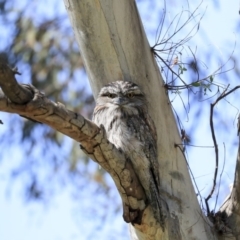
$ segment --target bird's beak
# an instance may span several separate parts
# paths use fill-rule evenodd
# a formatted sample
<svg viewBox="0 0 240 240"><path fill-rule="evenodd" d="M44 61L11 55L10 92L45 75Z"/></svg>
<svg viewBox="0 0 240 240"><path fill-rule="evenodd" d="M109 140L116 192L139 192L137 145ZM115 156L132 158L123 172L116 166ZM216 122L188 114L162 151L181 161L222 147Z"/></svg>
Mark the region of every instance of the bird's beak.
<svg viewBox="0 0 240 240"><path fill-rule="evenodd" d="M126 104L126 99L122 97L119 97L114 99L114 104L121 106L125 104Z"/></svg>

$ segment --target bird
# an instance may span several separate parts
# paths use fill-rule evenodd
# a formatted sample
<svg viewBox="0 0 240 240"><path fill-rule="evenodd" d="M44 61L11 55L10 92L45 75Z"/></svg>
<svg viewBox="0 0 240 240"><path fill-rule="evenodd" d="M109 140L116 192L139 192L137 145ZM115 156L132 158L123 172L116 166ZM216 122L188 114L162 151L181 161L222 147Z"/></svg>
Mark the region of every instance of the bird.
<svg viewBox="0 0 240 240"><path fill-rule="evenodd" d="M102 87L97 97L92 119L94 123L105 128L106 133L108 140L112 143L129 158L142 186L146 194L147 200L146 204L151 206L155 219L164 227L164 217L161 211L160 191L159 168L157 153L157 135L155 125L148 112L148 103L145 95L138 85L130 81L119 80L110 83Z"/></svg>

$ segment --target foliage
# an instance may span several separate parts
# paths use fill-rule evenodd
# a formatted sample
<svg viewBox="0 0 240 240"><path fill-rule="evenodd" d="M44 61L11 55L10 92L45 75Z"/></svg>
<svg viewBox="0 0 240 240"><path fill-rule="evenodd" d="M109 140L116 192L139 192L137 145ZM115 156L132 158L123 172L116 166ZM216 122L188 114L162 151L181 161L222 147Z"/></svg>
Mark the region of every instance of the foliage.
<svg viewBox="0 0 240 240"><path fill-rule="evenodd" d="M24 75L20 78L24 83L29 82L45 93L50 99L64 103L71 109L78 112L80 111L90 119L94 103L93 98L87 85L82 60L67 17L66 13L47 14L44 10L36 10L36 2L24 1L20 4L16 4L16 1L11 1L1 1L0 6L0 22L4 29L5 36L1 39L0 58L8 61L10 65L18 67L18 71ZM8 145L14 148L22 144L22 160L18 166L14 166L12 170L12 177L15 178L23 174L29 176L26 185L26 195L27 199L40 199L44 198L52 192L55 184L47 187L44 183L50 179L56 179L55 183L66 178L72 179L67 177L69 173L78 176L79 171L77 166L80 159L84 165L89 162L81 152L78 145L65 137L61 134L44 125L16 116L8 115L3 122L7 129L0 136L0 142L1 146Z"/></svg>

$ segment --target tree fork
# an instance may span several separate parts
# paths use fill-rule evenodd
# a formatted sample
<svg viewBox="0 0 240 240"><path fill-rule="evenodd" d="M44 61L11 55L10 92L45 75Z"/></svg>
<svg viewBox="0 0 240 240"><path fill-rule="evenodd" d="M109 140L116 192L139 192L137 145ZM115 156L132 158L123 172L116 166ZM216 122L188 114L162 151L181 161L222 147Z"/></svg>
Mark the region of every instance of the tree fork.
<svg viewBox="0 0 240 240"><path fill-rule="evenodd" d="M81 53L88 75L95 99L100 89L103 85L116 80L125 80L132 81L139 85L147 97L149 113L155 123L157 129L158 141L158 159L160 167L161 196L168 204L170 213L167 219L167 230L162 234L160 229L151 228L151 222L153 218L151 217L138 228L135 226L130 230L133 234L132 238L137 239L198 239L205 240L214 239L215 237L210 225L201 210L190 178L185 160L180 150L174 147L177 144L182 143L175 120L162 78L158 67L146 37L136 5L135 1L131 0L84 0L80 1L74 0L64 0L65 6L69 16Z"/></svg>
<svg viewBox="0 0 240 240"><path fill-rule="evenodd" d="M87 155L105 169L112 177L122 198L124 211L123 216L126 222L136 223L140 224L142 220L143 212L147 206L145 205L146 197L142 187L138 180L136 173L134 171L130 161L112 144L107 140L104 128L100 128L89 120L78 114L66 109L64 105L60 103L55 103L45 97L44 94L39 91L33 86L24 84L20 85L16 81L15 76L16 72L10 68L7 64L0 63L0 85L5 95L0 92L0 111L15 113L28 118L48 125L58 131L81 143L81 147Z"/></svg>

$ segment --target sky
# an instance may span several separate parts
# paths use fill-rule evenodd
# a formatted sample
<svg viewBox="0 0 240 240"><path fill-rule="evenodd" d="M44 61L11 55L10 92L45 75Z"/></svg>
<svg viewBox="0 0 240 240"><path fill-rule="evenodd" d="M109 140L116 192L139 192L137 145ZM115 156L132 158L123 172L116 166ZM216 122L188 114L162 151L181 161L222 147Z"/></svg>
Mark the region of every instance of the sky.
<svg viewBox="0 0 240 240"><path fill-rule="evenodd" d="M17 156L21 156L21 146L4 153L4 158L0 163L0 240L69 240L85 240L96 239L100 240L123 239L128 239L127 224L124 223L121 216L121 211L115 213L113 208L106 203L106 199L98 198L90 201L91 197L91 189L96 187L93 182L86 191L86 199L73 200L71 186L67 186L63 191L58 191L47 204L44 202L40 203L32 202L28 203L24 200L22 191L24 180L14 183L9 192L9 184L12 184L7 173L13 163L18 161ZM239 19L239 2L235 1L230 4L226 1L221 1L218 7L210 1L204 1L200 7L200 13L205 12L204 16L201 21L200 30L189 44L193 48L197 46L196 54L199 59L204 58L202 53L209 51L209 61L207 65L209 69L213 69L230 56L235 44L236 46L233 55L237 57L239 45L239 36L236 30L236 26ZM229 98L229 102L224 101L215 110L219 112L224 108L224 112L218 123L218 127L228 131L218 131L218 139L221 156L223 156L224 150L223 141L226 149L226 157L220 159L220 166L222 166L225 159L225 167L223 173L223 186L221 190L221 196L222 200L226 197L229 192L228 187L232 183L233 179L237 148L236 121L237 110L229 105L237 98L235 94ZM214 168L214 150L211 148L188 148L187 153L189 164L202 193L205 197L211 187ZM147 1L139 1L139 10L141 14L144 26L151 46L155 40L155 34L158 24L161 11L161 7L156 6L152 7ZM202 102L202 108L201 123L194 127L194 133L193 144L200 146L213 146L212 140L209 134L209 102ZM197 110L193 108L187 113L183 110L178 112L187 130L192 130L191 118L193 118ZM95 217L94 212L88 212L89 205L93 204L97 207L99 203L106 206L100 210L102 218ZM169 0L169 4L174 4L175 13L170 11L172 7L167 12L167 17L169 20L182 9L181 3L177 3ZM173 106L177 109L184 109L180 101L175 101ZM226 80L223 76L217 76L216 81L224 84ZM120 202L117 192L113 189L112 195L116 196L116 204ZM0 118L4 123L7 118L5 113L0 113ZM218 56L218 61L213 61L212 55ZM214 206L215 202L213 200L210 206ZM5 129L1 125L0 132ZM63 6L58 6L61 10ZM233 80L233 84L238 82ZM107 211L106 218L104 216Z"/></svg>
<svg viewBox="0 0 240 240"><path fill-rule="evenodd" d="M221 3L215 4L211 1L202 1L203 4L195 3L189 7L193 12L198 6L197 16L194 21L181 31L176 37L177 41L183 39L189 31L193 25L201 18L199 30L190 41L185 44L185 48L191 48L202 69L204 69L207 75L226 63L222 71L230 69L234 66L232 61L226 62L231 57L239 58L239 35L236 28L239 21L239 2L235 1L230 4L226 1L221 1ZM191 144L198 147L188 147L186 153L188 163L196 181L200 192L203 197L207 196L212 188L213 176L215 168L215 152L211 135L209 123L210 115L210 103L214 102L216 98L209 98L215 94L217 89L213 89L197 104L190 104L194 99L190 98L189 103L187 92L183 92L178 95L169 93L170 100L174 99L173 104L174 109L178 114L187 133L191 133ZM229 193L229 188L233 181L236 159L238 139L237 134L236 122L239 111L239 105L235 97L240 93L236 92L221 102L215 108L214 115L219 117L214 119L215 129L219 150L219 174L221 174L221 185L217 205L219 207ZM148 8L146 2L142 1L142 7L140 11L143 18L143 24L147 32L150 45L154 44L156 39L155 35L159 20L157 20L162 11L160 6L155 8L154 15ZM224 74L217 75L213 80L218 84L226 87L230 80L230 88L239 84L238 78L230 70ZM172 1L168 4L176 6L167 10L166 18L171 22L174 16L180 16L183 1L176 2ZM215 208L217 191L209 203L211 209ZM183 51L183 63L191 56ZM182 22L188 16L188 12L184 12ZM195 125L193 121L197 114L199 119ZM185 81L189 75L183 75ZM174 22L171 29L174 29L176 21ZM173 9L174 13L169 11Z"/></svg>

